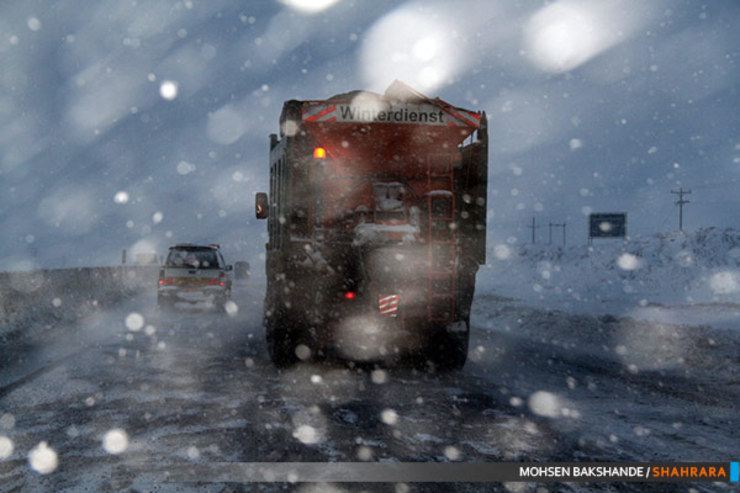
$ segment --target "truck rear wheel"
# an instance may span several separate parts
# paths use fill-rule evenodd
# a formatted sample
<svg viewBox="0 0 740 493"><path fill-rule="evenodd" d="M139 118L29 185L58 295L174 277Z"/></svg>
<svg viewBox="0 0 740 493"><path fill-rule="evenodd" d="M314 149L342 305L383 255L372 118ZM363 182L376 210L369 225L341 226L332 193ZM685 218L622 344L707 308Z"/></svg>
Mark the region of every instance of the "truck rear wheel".
<svg viewBox="0 0 740 493"><path fill-rule="evenodd" d="M319 346L312 334L313 330L308 325L303 316L296 310L281 308L269 314L265 320L266 342L269 356L277 368L286 368L292 366L302 361L316 361L324 352L316 350Z"/></svg>
<svg viewBox="0 0 740 493"><path fill-rule="evenodd" d="M265 317L265 334L268 353L273 364L278 368L286 368L295 364L299 361L296 351L297 341L289 325L291 322L280 309Z"/></svg>
<svg viewBox="0 0 740 493"><path fill-rule="evenodd" d="M431 362L438 371L456 371L462 369L465 364L467 357L469 342L469 331L461 332L449 332L442 330L434 340L430 353L430 358Z"/></svg>

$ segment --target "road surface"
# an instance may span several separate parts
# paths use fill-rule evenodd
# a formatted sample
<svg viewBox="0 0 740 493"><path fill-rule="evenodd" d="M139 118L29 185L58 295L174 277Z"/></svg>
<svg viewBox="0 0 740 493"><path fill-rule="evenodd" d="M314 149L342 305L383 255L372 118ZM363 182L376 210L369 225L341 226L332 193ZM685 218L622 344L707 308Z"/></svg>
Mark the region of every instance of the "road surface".
<svg viewBox="0 0 740 493"><path fill-rule="evenodd" d="M246 484L234 478L203 477L200 483L180 482L167 471L190 464L274 462L625 461L728 461L740 457L740 362L736 330L660 324L610 317L579 316L528 307L525 303L483 292L476 300L469 360L462 372L436 374L403 367L387 368L338 362L277 371L267 357L261 322L263 287L250 280L235 286L231 313L196 309L158 312L153 291L143 292L113 308L90 314L72 326L41 319L34 337L4 341L0 383L0 475L0 491L114 490L119 491L248 491L536 491L538 483L482 484L379 483L330 485L270 483ZM539 484L551 491L582 491L613 488L607 483ZM665 484L622 483L619 490L660 491ZM695 483L695 491L729 490L726 484Z"/></svg>

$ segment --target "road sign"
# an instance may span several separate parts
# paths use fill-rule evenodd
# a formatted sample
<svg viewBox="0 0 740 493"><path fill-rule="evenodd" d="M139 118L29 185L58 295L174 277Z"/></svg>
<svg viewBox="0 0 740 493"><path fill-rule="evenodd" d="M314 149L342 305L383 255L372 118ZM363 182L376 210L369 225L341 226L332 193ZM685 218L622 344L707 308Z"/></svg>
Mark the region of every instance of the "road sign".
<svg viewBox="0 0 740 493"><path fill-rule="evenodd" d="M627 213L593 213L589 215L589 238L622 238L626 237L627 231Z"/></svg>

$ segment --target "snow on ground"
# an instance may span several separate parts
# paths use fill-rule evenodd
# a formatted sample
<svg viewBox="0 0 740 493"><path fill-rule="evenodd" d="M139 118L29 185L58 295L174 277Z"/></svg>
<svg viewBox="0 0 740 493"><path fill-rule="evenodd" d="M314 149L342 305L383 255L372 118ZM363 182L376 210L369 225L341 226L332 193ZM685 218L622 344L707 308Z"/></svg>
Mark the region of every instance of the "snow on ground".
<svg viewBox="0 0 740 493"><path fill-rule="evenodd" d="M21 337L26 339L39 336L55 325L67 323L80 319L105 307L114 305L143 288L154 286L158 270L156 266L108 267L40 270L28 271L0 272L0 342Z"/></svg>
<svg viewBox="0 0 740 493"><path fill-rule="evenodd" d="M412 461L483 460L724 460L737 455L738 341L738 289L731 284L738 271L739 235L733 231L703 230L692 235L668 235L560 249L546 246L493 247L488 266L481 270L474 308L470 360L462 372L438 376L402 369L356 371L351 368L306 366L278 373L268 361L261 326L262 285L235 285L234 298L240 309L230 314L183 309L167 313L156 311L154 282L132 297L62 324L41 309L31 315L37 323L27 334L40 336L44 345L24 344L20 337L5 342L21 360L7 361L0 384L0 428L6 443L0 442L6 485L22 489L73 490L165 490L153 476L173 465L192 462L391 460ZM710 313L728 317L716 326L708 322ZM44 327L55 326L51 339ZM220 492L222 485L204 485Z"/></svg>
<svg viewBox="0 0 740 493"><path fill-rule="evenodd" d="M502 382L511 395L511 405L527 406L533 413L550 417L553 428L579 442L579 448L573 455L591 460L699 460L737 455L737 437L723 422L734 423L737 412L740 366L737 348L740 338L740 232L708 228L689 235L677 233L567 247L540 245L493 245L487 266L480 270L472 317L473 337L467 371L494 376L493 381ZM547 363L535 361L536 355L546 355Z"/></svg>
<svg viewBox="0 0 740 493"><path fill-rule="evenodd" d="M704 228L692 233L675 232L627 239L596 240L590 245L561 246L556 244L494 245L489 251L489 262L478 273L478 294L492 292L499 296L513 298L530 306L573 313L606 314L670 323L703 324L740 330L740 231L730 229Z"/></svg>

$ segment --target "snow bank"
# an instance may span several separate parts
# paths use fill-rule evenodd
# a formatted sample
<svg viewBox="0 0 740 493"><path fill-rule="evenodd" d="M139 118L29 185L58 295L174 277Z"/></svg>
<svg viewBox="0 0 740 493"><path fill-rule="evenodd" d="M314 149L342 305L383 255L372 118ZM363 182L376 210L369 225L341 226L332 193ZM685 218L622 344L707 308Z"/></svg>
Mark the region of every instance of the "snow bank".
<svg viewBox="0 0 740 493"><path fill-rule="evenodd" d="M28 271L24 272L0 272L0 334L3 338L15 336L35 325L41 320L70 321L95 309L118 301L146 286L155 286L158 267L130 267L84 268Z"/></svg>
<svg viewBox="0 0 740 493"><path fill-rule="evenodd" d="M535 306L579 312L595 312L624 314L635 310L662 307L724 307L737 313L740 308L740 232L733 229L704 228L692 233L677 232L622 240L599 240L590 245L579 245L566 247L551 245L495 245L489 255L489 264L481 268L478 277L479 292L492 292L500 296L514 298Z"/></svg>

